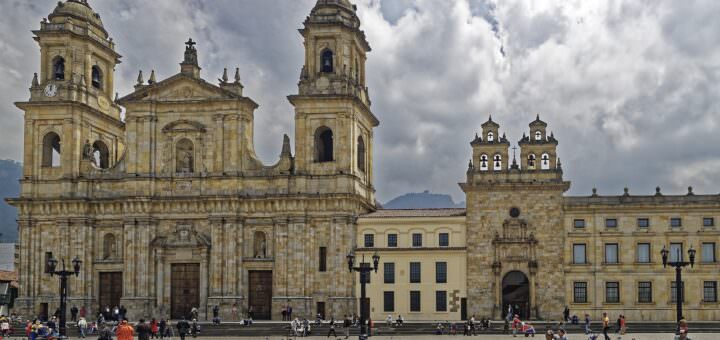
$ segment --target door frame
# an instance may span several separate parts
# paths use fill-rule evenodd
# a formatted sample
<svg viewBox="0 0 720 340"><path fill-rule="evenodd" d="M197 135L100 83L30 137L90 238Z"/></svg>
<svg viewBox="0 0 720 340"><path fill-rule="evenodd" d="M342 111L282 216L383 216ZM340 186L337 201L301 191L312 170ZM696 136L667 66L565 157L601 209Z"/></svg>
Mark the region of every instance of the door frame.
<svg viewBox="0 0 720 340"><path fill-rule="evenodd" d="M196 262L188 262L186 263L172 263L170 266L171 270L170 279L169 277L170 308L169 313L172 319L173 315L175 302L173 298L173 276L175 272L172 267L179 266L185 266L192 265L197 267L197 295L197 306L191 306L191 307L196 307L200 312L201 308L201 264ZM181 315L189 319L189 312L183 313L188 315Z"/></svg>
<svg viewBox="0 0 720 340"><path fill-rule="evenodd" d="M527 299L524 301L512 301L513 304L520 302L522 304L519 306L522 312L514 311L514 314L518 314L521 319L529 319L531 315L531 307L530 303L531 297L531 288L530 279L528 275L521 271L517 270L513 270L508 272L502 277L501 284L501 314L502 318L505 318L507 314L507 306L510 300L506 300L506 295L505 291L506 285L506 281L511 274L517 273L523 275L524 279L523 284L516 286L520 287L527 286ZM509 282L507 285L509 286Z"/></svg>

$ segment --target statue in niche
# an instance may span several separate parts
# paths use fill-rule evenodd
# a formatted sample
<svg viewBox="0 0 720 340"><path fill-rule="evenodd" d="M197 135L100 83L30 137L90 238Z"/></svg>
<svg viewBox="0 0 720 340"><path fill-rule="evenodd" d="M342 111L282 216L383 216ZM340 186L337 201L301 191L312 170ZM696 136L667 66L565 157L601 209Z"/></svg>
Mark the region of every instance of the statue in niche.
<svg viewBox="0 0 720 340"><path fill-rule="evenodd" d="M254 258L267 258L267 244L266 240L265 233L261 231L256 231L254 239L254 255L253 253Z"/></svg>
<svg viewBox="0 0 720 340"><path fill-rule="evenodd" d="M193 173L194 171L193 147L193 143L187 139L181 139L176 145L176 172L181 173Z"/></svg>
<svg viewBox="0 0 720 340"><path fill-rule="evenodd" d="M82 153L84 161L85 160L93 160L93 148L91 144L90 145L89 140L86 140L84 145L83 148L83 153Z"/></svg>

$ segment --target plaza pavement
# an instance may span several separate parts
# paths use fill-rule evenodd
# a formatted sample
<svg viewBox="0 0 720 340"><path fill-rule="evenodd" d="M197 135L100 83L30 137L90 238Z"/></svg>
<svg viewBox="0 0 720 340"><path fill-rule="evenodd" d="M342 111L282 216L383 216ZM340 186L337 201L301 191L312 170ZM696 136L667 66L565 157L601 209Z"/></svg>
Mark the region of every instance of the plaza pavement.
<svg viewBox="0 0 720 340"><path fill-rule="evenodd" d="M443 335L445 336L427 335L417 335L415 336L376 336L368 338L371 340L424 340L453 339L457 338L459 340L464 338L476 340L495 340L526 339L523 335L513 339L512 335L481 335L470 337ZM285 340L290 339L311 340L344 339L344 337L330 338L323 336L319 336L291 338L275 336L265 337L199 337L196 339L219 340L237 339L244 340L256 339L259 340ZM674 340L675 334L660 334L654 333L652 334L627 334L621 337L614 335L610 336L612 340ZM697 333L691 335L690 340L720 340L720 333ZM571 334L567 336L569 340L585 340L589 337L579 334ZM545 340L544 335L536 335L535 338L526 338L531 339ZM357 336L351 336L348 340L357 340ZM185 340L193 340L189 335ZM597 340L603 340L602 334ZM172 340L180 339L176 337Z"/></svg>

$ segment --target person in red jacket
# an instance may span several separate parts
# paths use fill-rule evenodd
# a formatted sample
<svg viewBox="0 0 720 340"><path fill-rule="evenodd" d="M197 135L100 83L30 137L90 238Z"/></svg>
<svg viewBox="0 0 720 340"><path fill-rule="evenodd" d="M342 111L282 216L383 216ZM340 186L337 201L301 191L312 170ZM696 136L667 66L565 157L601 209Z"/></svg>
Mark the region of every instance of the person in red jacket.
<svg viewBox="0 0 720 340"><path fill-rule="evenodd" d="M512 323L512 327L513 337L516 337L519 330L520 330L521 326L521 321L519 317L519 315L515 314Z"/></svg>

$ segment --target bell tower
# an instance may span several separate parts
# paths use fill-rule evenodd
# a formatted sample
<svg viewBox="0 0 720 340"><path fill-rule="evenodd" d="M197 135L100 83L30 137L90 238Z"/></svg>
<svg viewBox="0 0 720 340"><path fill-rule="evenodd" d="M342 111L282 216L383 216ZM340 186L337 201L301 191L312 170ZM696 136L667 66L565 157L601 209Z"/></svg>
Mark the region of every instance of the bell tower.
<svg viewBox="0 0 720 340"><path fill-rule="evenodd" d="M372 171L373 129L380 123L371 111L365 79L366 54L371 50L356 14L356 7L347 0L318 0L299 32L304 37L305 59L298 85L298 94L287 97L295 108L295 119L296 173L301 175L326 176L347 175L354 179L367 193L366 198L373 202Z"/></svg>
<svg viewBox="0 0 720 340"><path fill-rule="evenodd" d="M120 55L115 51L115 47L98 14L94 12L86 0L59 1L53 12L41 22L40 29L34 31L34 40L38 42L41 54L39 72L33 76L29 101L16 103L19 108L25 111L24 178L50 179L73 178L95 171L105 171L115 165L123 150L123 123L120 119L120 107L114 103L114 69L120 61Z"/></svg>

